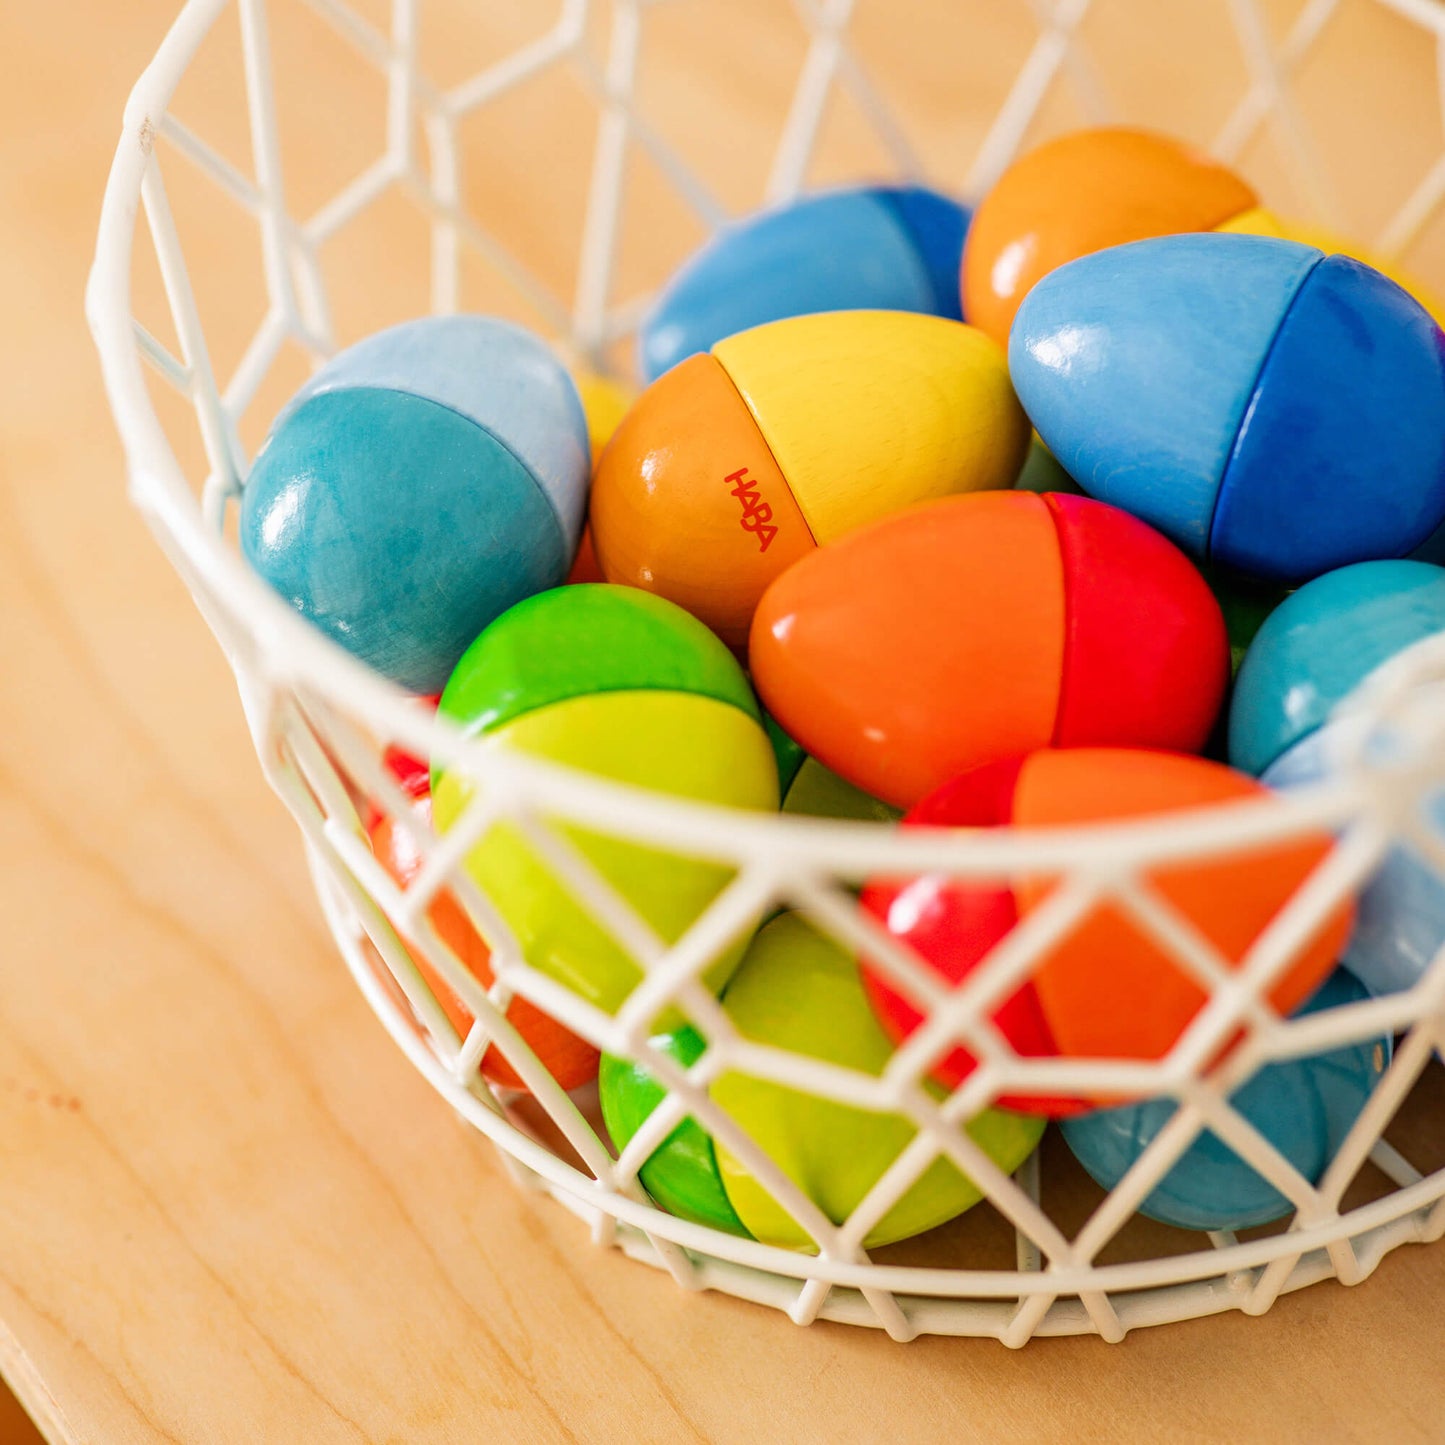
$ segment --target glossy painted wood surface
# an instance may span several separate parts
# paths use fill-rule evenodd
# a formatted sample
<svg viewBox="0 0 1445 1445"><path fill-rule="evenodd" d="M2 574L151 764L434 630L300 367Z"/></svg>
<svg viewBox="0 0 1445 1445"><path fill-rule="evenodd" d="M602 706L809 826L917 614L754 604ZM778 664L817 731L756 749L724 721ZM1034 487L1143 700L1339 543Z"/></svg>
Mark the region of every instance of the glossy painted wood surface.
<svg viewBox="0 0 1445 1445"><path fill-rule="evenodd" d="M1021 469L1028 444L1028 423L1009 383L1004 350L975 329L936 316L862 311L793 317L722 340L712 350L749 407L818 545L826 545L867 523L918 502L951 495L1012 487Z"/></svg>
<svg viewBox="0 0 1445 1445"><path fill-rule="evenodd" d="M978 206L978 226L965 245L961 276L964 310L983 329L1004 345L1020 302L1039 279L1067 261L1102 249L1153 236L1210 229L1254 206L1257 199L1246 183L1226 166L1170 137L1131 127L1105 127L1074 132L1020 156Z"/></svg>
<svg viewBox="0 0 1445 1445"><path fill-rule="evenodd" d="M681 1294L666 1277L588 1246L583 1229L554 1206L519 1196L489 1152L459 1126L385 1037L343 970L320 920L293 825L260 781L225 664L187 596L123 500L121 458L79 312L99 200L127 85L156 47L172 0L0 8L8 81L0 100L0 303L9 341L0 363L0 890L7 944L0 956L0 1370L52 1440L100 1445L212 1442L736 1441L1138 1440L1425 1441L1438 1438L1445 1248L1398 1252L1360 1289L1317 1286L1255 1321L1235 1315L1136 1335L1120 1349L1089 1341L1041 1341L1017 1356L990 1342L929 1340L901 1349L870 1333L825 1325L803 1332L750 1304ZM761 177L746 170L766 89L797 56L790 9L743 0L728 9L751 27L745 55L702 6L659 7L658 60L703 43L718 62L670 94L697 144L724 135L737 206L755 198ZM984 43L919 49L919 88L940 121L972 103ZM999 27L999 45L1023 55L1024 10L934 4L938 26ZM543 257L558 245L557 219L517 204L516 233ZM1167 98L1182 82L1138 54L1157 39L1145 20L1129 72ZM224 250L230 213L187 233L188 244ZM464 24L521 8L490 3L436 7ZM910 52L890 25L868 22L879 60ZM983 87L960 132L975 141L998 97ZM190 99L192 117L240 102L221 87ZM296 6L276 0L271 21L278 41L296 32ZM1196 8L1180 0L1156 22L1189 30ZM345 61L317 43L317 70L346 79ZM1402 20L1384 27L1384 52L1410 41ZM494 184L522 187L509 160ZM1208 37L1184 57L1197 76ZM419 303L398 276L398 307ZM0 1440L18 1439L1 1405ZM1445 1106L1438 1076L1424 1102Z"/></svg>
<svg viewBox="0 0 1445 1445"><path fill-rule="evenodd" d="M822 193L747 218L714 237L672 279L639 330L636 353L639 370L649 382L680 361L737 332L789 316L842 309L886 309L931 313L940 310L928 270L913 237L888 199L875 188L850 188ZM967 221L960 216L960 237Z"/></svg>

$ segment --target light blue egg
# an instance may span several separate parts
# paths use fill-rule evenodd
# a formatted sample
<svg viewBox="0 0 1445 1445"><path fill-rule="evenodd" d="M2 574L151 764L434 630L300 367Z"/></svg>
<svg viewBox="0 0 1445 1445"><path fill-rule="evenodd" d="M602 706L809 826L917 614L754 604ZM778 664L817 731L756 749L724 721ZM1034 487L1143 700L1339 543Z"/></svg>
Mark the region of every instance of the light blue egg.
<svg viewBox="0 0 1445 1445"><path fill-rule="evenodd" d="M1150 521L1195 556L1259 578L1295 583L1359 560L1405 557L1445 518L1445 336L1417 301L1368 265L1280 239L1213 232L1148 239L1078 258L1041 279L1020 306L1010 339L1010 366L1016 389L1040 435L1084 490Z"/></svg>
<svg viewBox="0 0 1445 1445"><path fill-rule="evenodd" d="M1231 1096L1232 1106L1308 1180L1318 1183L1385 1070L1391 1055L1391 1038L1383 1036L1310 1057L1267 1065ZM1139 1212L1162 1223L1195 1230L1240 1230L1269 1222L1293 1212L1289 1201L1213 1133L1205 1129L1140 1204ZM1060 1121L1065 1140L1084 1168L1103 1188L1112 1189L1176 1113L1173 1101L1156 1099L1139 1104L1089 1113ZM1361 1001L1369 995L1347 970L1338 969L1298 1014L1311 1014Z"/></svg>
<svg viewBox="0 0 1445 1445"><path fill-rule="evenodd" d="M385 388L417 395L450 407L495 437L530 472L554 508L569 554L576 551L585 519L591 456L584 411L573 380L545 343L521 326L494 317L463 314L415 319L377 332L337 354L295 394L272 428L282 426L290 412L316 394L359 387Z"/></svg>
<svg viewBox="0 0 1445 1445"><path fill-rule="evenodd" d="M1286 310L1323 253L1274 238L1202 234L1165 237L1118 246L1070 261L1044 277L1027 294L1016 315L1009 341L1009 368L1019 398L1052 454L1090 495L1135 513L1199 558L1206 556L1218 488L1261 368Z"/></svg>
<svg viewBox="0 0 1445 1445"><path fill-rule="evenodd" d="M1365 561L1313 579L1284 600L1263 623L1247 651L1237 679L1229 718L1229 758L1233 765L1257 776L1285 751L1323 723L1329 714L1370 672L1404 648L1445 629L1445 570L1420 561Z"/></svg>
<svg viewBox="0 0 1445 1445"><path fill-rule="evenodd" d="M1418 982L1445 941L1445 880L1415 848L1404 842L1392 846L1358 897L1355 924L1342 962L1375 995L1406 991ZM1326 725L1302 738L1267 767L1261 780L1271 788L1286 789L1303 786L1328 777L1333 768L1340 725ZM1420 803L1425 826L1445 843L1445 792L1444 788Z"/></svg>
<svg viewBox="0 0 1445 1445"><path fill-rule="evenodd" d="M385 331L340 354L290 400L257 457L242 493L239 539L244 556L278 593L322 631L407 689L439 693L458 658L492 619L523 598L564 581L585 513L590 457L581 405L569 376L541 342L509 323L472 315L416 321Z"/></svg>
<svg viewBox="0 0 1445 1445"><path fill-rule="evenodd" d="M959 316L959 267L969 212L952 200L921 187L853 188L813 194L724 227L679 270L661 293L638 335L639 368L648 383L690 355L706 351L723 338L758 325L792 316L844 309L884 309Z"/></svg>

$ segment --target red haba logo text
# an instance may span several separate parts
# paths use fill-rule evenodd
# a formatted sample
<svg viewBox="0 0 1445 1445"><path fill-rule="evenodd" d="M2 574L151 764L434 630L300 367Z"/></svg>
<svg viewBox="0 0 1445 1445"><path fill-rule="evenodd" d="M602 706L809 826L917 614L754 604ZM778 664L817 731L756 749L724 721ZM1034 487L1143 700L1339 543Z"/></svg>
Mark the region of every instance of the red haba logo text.
<svg viewBox="0 0 1445 1445"><path fill-rule="evenodd" d="M725 482L731 485L732 494L740 501L742 509L740 523L743 530L757 536L759 552L765 552L777 533L778 527L772 524L772 511L770 505L761 500L756 484L748 478L748 469L743 467L726 476Z"/></svg>

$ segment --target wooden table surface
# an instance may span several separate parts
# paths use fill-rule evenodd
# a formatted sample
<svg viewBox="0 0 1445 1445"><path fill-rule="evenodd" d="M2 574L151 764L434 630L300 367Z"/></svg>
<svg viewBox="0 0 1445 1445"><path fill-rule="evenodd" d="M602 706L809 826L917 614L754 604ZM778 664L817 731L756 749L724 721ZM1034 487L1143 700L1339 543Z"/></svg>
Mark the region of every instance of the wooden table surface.
<svg viewBox="0 0 1445 1445"><path fill-rule="evenodd" d="M579 1225L552 1204L524 1199L391 1045L336 958L306 878L297 833L259 779L226 667L181 587L123 500L121 457L80 310L97 209L125 92L162 34L173 0L77 0L1 7L0 318L0 892L7 944L0 958L0 1371L52 1441L105 1442L784 1441L1148 1439L1312 1441L1444 1439L1445 1248L1400 1250L1360 1289L1324 1285L1286 1299L1259 1321L1235 1315L1138 1334L1117 1348L1089 1340L1039 1341L1016 1355L991 1342L929 1339L901 1348L874 1334L825 1324L802 1332L777 1315L727 1298L684 1296L664 1276L587 1246ZM0 1407L0 1441L22 1429Z"/></svg>

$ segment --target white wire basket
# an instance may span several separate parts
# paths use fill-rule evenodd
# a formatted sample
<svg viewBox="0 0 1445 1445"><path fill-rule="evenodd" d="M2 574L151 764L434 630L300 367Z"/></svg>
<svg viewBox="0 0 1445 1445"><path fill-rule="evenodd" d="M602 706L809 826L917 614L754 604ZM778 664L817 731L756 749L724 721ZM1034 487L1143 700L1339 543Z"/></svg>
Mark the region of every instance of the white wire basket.
<svg viewBox="0 0 1445 1445"><path fill-rule="evenodd" d="M1283 1293L1328 1277L1358 1283L1396 1246L1445 1234L1445 1098L1434 1056L1445 1037L1445 963L1409 991L1283 1023L1260 1001L1293 952L1404 836L1445 875L1445 842L1422 822L1419 800L1445 781L1445 644L1423 643L1376 674L1349 706L1362 744L1327 786L1164 822L934 840L886 828L707 809L471 746L293 615L240 561L232 517L253 448L288 392L341 344L427 308L500 311L551 335L572 360L619 368L651 287L727 214L843 177L918 176L976 198L1021 146L1081 121L1131 120L1171 130L1245 166L1279 208L1373 237L1382 252L1445 275L1444 6L1433 0L1321 0L1183 5L1033 0L1016 8L903 0L685 0L444 5L443 0L189 0L132 93L104 203L87 305L127 458L131 494L229 656L263 770L302 828L319 897L344 959L389 1034L459 1115L494 1144L518 1183L547 1192L590 1225L593 1239L668 1270L683 1288L722 1290L787 1312L879 1327L898 1340L924 1333L990 1335L1016 1347L1034 1336L1092 1333L1118 1341L1132 1328L1234 1309L1261 1314ZM853 951L889 954L850 890L865 877L927 868L980 878L1058 871L1068 882L957 991L938 993L933 1017L982 1061L961 1089L942 1101L923 1087L927 1057L904 1046L877 1078L743 1040L696 976L719 943L776 907L796 907ZM1173 1052L1156 1064L1016 1059L980 1016L1084 910L1107 898L1212 994ZM646 977L614 1018L529 967L493 925L495 987L484 991L432 929L427 907L447 887L482 926L497 918L458 863L495 822L515 823ZM831 1222L709 1098L708 1084L729 1068L910 1121L915 1138L846 1221ZM958 1123L1010 1085L1172 1096L1177 1118L1109 1194L1092 1186L1052 1140L1013 1177L985 1158ZM1311 1183L1229 1106L1228 1095L1263 1064L1395 1032L1395 1059L1319 1183ZM1151 866L1245 849L1324 828L1336 845L1233 972L1144 880ZM648 1152L689 1112L733 1152L816 1243L797 1253L682 1220L651 1205L636 1178ZM1206 1125L1291 1201L1291 1218L1240 1237L1169 1230L1136 1216L1139 1203ZM620 1158L600 1128L594 1092L564 1093L504 1018L513 997L526 998L602 1049L647 1064L671 1093ZM557 832L561 822L727 864L734 879L670 949ZM410 807L380 755L392 743L476 777L476 800L403 891L371 854L362 801L398 816ZM988 1200L954 1224L907 1243L865 1252L869 1228L939 1155L974 1179ZM647 1043L647 1019L677 1000L708 1042L686 1071ZM1333 105L1353 67L1379 66L1382 54L1407 57L1378 93L1381 110ZM477 1021L459 1037L400 938L425 954ZM1358 154L1386 142L1416 168L1410 188L1389 193ZM497 1048L532 1091L498 1094L478 1067ZM547 128L562 150L534 150L528 121L561 107L577 121ZM555 226L528 231L509 199L530 194L553 209ZM1143 97L1134 80L1151 66L1165 77ZM748 79L731 102L718 67ZM1198 54L1230 56L1206 74Z"/></svg>

